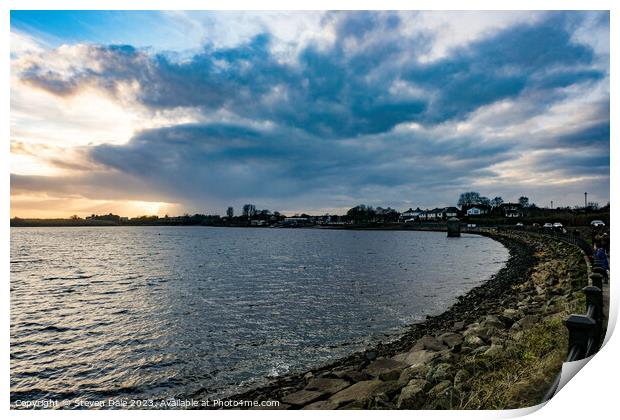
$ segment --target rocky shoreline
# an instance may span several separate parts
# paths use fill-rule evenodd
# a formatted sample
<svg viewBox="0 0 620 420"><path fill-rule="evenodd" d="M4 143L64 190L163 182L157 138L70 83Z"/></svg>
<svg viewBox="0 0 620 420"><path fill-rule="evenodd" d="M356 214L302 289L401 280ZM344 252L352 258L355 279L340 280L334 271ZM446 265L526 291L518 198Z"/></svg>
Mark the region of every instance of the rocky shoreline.
<svg viewBox="0 0 620 420"><path fill-rule="evenodd" d="M269 384L229 398L236 401L280 400L280 409L449 409L449 408L509 408L510 405L532 404L544 393L546 384L535 384L540 390L534 390L533 395L515 397L519 401L492 403L492 394L482 398L485 389L475 389L474 383L486 384L494 378L483 379L486 374L493 376L503 362L514 365L514 359L524 357L523 364L536 362L525 357L529 353L537 353L538 349L520 349L533 339L545 341L540 348L546 352L538 356L551 365L535 366L542 369L542 382L551 382L558 371L564 351L558 348L566 339L563 325L558 321L567 311L581 302L578 292L583 278L588 278L583 270L586 264L577 248L548 238L533 237L522 232L482 233L500 242L510 250L510 257L506 265L488 281L459 298L457 302L442 314L413 325L397 339L388 343L381 343L365 352L358 352L326 366L302 373L282 376ZM535 335L542 325L550 327L540 331L545 340ZM519 372L506 374L510 377L519 376ZM522 393L532 394L531 388ZM553 341L551 348L546 341Z"/></svg>

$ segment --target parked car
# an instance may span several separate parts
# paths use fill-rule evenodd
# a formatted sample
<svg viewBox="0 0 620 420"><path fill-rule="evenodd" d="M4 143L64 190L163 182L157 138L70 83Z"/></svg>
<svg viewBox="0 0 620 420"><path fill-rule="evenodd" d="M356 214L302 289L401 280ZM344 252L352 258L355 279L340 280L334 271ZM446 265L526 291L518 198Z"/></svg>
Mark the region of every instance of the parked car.
<svg viewBox="0 0 620 420"><path fill-rule="evenodd" d="M554 222L556 223L553 223L553 228L560 229L564 228L563 227L562 223L558 222Z"/></svg>
<svg viewBox="0 0 620 420"><path fill-rule="evenodd" d="M590 222L593 227L604 227L605 225L605 223L601 220L594 220Z"/></svg>
<svg viewBox="0 0 620 420"><path fill-rule="evenodd" d="M406 218L405 223L414 223L415 221L416 220L412 218L411 219L407 219Z"/></svg>
<svg viewBox="0 0 620 420"><path fill-rule="evenodd" d="M543 228L547 228L551 229L553 228L553 224L551 223L545 223L543 226Z"/></svg>
<svg viewBox="0 0 620 420"><path fill-rule="evenodd" d="M523 227L524 225L524 224L520 222L515 225L518 227Z"/></svg>

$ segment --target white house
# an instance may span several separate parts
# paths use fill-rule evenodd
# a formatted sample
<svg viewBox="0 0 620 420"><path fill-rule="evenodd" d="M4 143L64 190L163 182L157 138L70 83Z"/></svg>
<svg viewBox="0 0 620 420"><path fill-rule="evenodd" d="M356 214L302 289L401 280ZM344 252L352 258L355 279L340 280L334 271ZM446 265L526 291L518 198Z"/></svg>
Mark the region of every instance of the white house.
<svg viewBox="0 0 620 420"><path fill-rule="evenodd" d="M484 213L483 210L477 207L473 207L467 210L467 215L470 216L475 216L480 215Z"/></svg>
<svg viewBox="0 0 620 420"><path fill-rule="evenodd" d="M508 218L517 218L522 217L522 207L520 204L516 203L504 203L500 206L503 208L504 212L504 216Z"/></svg>
<svg viewBox="0 0 620 420"><path fill-rule="evenodd" d="M444 209L445 217L448 218L457 217L458 213L458 209L455 207L447 207Z"/></svg>
<svg viewBox="0 0 620 420"><path fill-rule="evenodd" d="M442 220L444 217L444 209L435 208L428 213L428 218L434 220Z"/></svg>
<svg viewBox="0 0 620 420"><path fill-rule="evenodd" d="M411 208L406 211L400 214L401 219L406 219L413 218L415 213L413 209L411 209Z"/></svg>
<svg viewBox="0 0 620 420"><path fill-rule="evenodd" d="M416 210L410 209L402 213L401 212L400 218L404 220L412 219L416 219L424 212L418 207Z"/></svg>

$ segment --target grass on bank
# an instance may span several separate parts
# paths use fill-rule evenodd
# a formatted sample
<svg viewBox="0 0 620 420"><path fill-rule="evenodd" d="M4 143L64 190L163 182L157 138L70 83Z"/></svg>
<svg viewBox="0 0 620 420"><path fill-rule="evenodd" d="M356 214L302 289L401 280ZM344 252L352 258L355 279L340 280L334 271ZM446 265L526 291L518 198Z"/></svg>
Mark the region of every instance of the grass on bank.
<svg viewBox="0 0 620 420"><path fill-rule="evenodd" d="M537 404L553 382L556 374L560 371L563 360L566 354L567 342L567 333L561 317L550 320L546 320L526 331L500 356L492 358L473 356L467 363L473 373L468 384L473 391L465 395L455 408L466 409L497 409L520 408Z"/></svg>
<svg viewBox="0 0 620 420"><path fill-rule="evenodd" d="M586 308L585 295L579 291L580 286L564 300L559 311L544 318L533 326L513 334L507 341L505 351L497 357L487 358L483 356L469 356L465 362L465 366L471 375L468 381L468 392L463 393L455 402L454 409L500 409L523 408L539 404L561 370L562 364L566 356L568 345L568 332L564 324L565 319L572 313L584 313ZM540 271L534 273L533 280L544 271L544 275L539 277L540 282L554 276L565 279L568 285L579 279L587 279L587 271L582 255L575 247L564 254L564 258L549 258L551 253L541 252Z"/></svg>

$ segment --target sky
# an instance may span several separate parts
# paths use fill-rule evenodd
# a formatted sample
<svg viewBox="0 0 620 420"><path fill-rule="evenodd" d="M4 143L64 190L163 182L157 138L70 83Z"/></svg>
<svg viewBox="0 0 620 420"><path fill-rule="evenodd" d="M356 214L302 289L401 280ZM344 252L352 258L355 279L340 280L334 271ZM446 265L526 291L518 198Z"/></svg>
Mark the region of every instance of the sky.
<svg viewBox="0 0 620 420"><path fill-rule="evenodd" d="M605 206L610 196L609 12L518 11L476 12L383 12L11 11L11 134L11 217L63 217L111 212L128 216L194 213L223 214L230 204L239 212L245 203L290 214L340 212L361 203L404 210L455 205L461 192L472 191L513 202L523 195L541 207L582 205L584 197Z"/></svg>

